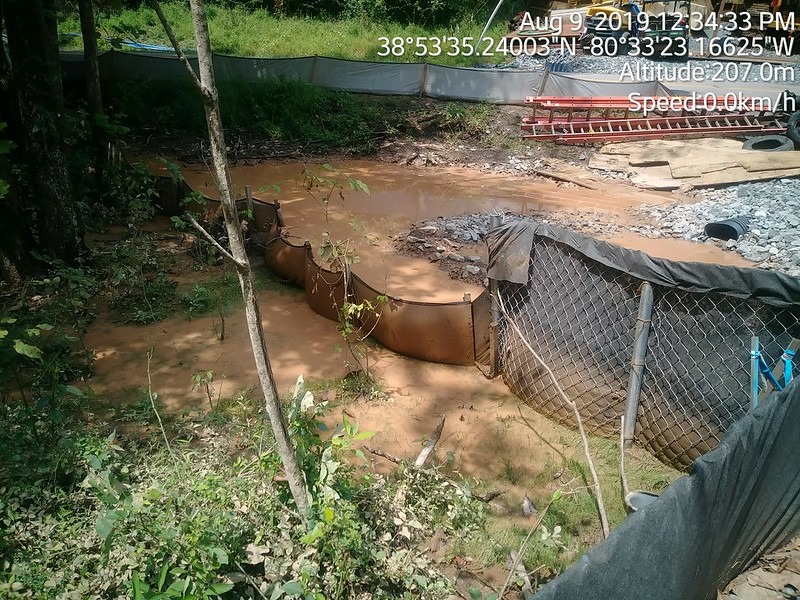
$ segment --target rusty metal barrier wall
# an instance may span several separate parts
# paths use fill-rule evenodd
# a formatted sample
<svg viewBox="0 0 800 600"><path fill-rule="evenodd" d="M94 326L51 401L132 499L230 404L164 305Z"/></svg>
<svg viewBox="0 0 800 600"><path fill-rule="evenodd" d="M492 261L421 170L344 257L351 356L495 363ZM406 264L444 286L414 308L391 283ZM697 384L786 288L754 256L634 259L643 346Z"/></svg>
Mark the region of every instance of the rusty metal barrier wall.
<svg viewBox="0 0 800 600"><path fill-rule="evenodd" d="M356 304L366 300L378 306L379 318L369 314L364 318L363 327L365 331L371 331L371 336L387 347L401 354L435 362L460 365L473 365L475 361L473 335L472 303L468 301L445 303L431 303L405 300L388 296L388 302L378 304L378 297L381 293L358 277L352 276L353 290Z"/></svg>
<svg viewBox="0 0 800 600"><path fill-rule="evenodd" d="M317 264L314 258L310 243L305 248L306 269L305 276L305 298L310 307L318 314L328 319L335 321L339 321L339 312L345 301L345 291L344 278L342 273L333 272Z"/></svg>
<svg viewBox="0 0 800 600"><path fill-rule="evenodd" d="M474 365L478 354L484 358L488 351L488 296L484 293L473 301L442 303L421 302L389 297L387 303L378 303L378 296L384 295L357 276L352 275L350 293L357 304L367 299L378 308L380 317L368 316L362 324L364 331L387 348L404 355L428 361L459 365ZM344 304L344 288L342 276L325 268L316 262L310 242L297 246L282 236L275 204L253 199L253 218L255 230L265 236L264 260L267 267L282 280L304 289L306 301L315 312L328 319L339 321L339 308ZM216 212L220 205L218 201L205 197L199 203L186 202L193 192L185 182L175 183L169 178L162 177L159 186L161 204L167 213L178 214L185 208L193 208L207 212ZM246 200L239 200L236 205L242 208L246 206Z"/></svg>

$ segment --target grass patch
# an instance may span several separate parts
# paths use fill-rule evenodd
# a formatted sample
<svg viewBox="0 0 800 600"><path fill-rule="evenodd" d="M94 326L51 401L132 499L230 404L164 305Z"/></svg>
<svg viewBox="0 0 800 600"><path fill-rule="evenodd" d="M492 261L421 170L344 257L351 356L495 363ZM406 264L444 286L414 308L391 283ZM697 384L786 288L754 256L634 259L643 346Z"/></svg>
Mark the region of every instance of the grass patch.
<svg viewBox="0 0 800 600"><path fill-rule="evenodd" d="M287 78L271 78L257 82L223 82L219 84L220 103L225 127L276 141L309 144L322 151L338 150L348 154L367 153L375 149L377 141L396 130L393 107L400 102L385 101L379 104L364 96L329 90ZM206 126L201 102L195 89L186 81L166 82L136 81L113 86L109 94L113 108L122 123L136 130L157 130L162 132L204 134ZM142 98L159 98L158 110L153 110L152 103L142 102Z"/></svg>
<svg viewBox="0 0 800 600"><path fill-rule="evenodd" d="M354 60L398 62L428 62L441 65L468 66L506 62L503 55L471 57L461 53L449 57L451 44L443 45L441 56L414 56L416 46L406 46L402 56L378 56L384 51L378 38L415 38L479 37L485 23L482 19L466 18L450 26L426 26L374 21L364 18L313 19L301 17L276 17L263 10L249 10L237 7L208 6L207 11L213 52L241 56L274 58L311 56L315 55ZM121 37L144 43L171 46L152 9L143 5L136 9L126 9L117 13L99 15L99 32L105 37ZM162 2L163 10L175 31L182 48L189 50L195 48L189 9L183 2ZM66 14L58 26L61 34L80 32L78 14ZM497 43L507 33L505 20L497 19L487 35ZM81 48L80 38L63 36L63 48ZM111 48L110 43L101 40L100 49ZM433 44L428 44L428 54L433 51Z"/></svg>
<svg viewBox="0 0 800 600"><path fill-rule="evenodd" d="M579 461L568 456L563 462L545 464L541 472L530 482L532 504L542 513L556 490L561 490L562 497L551 505L539 529L531 537L523 557L534 584L542 584L559 575L602 539L601 529L594 496L590 489L592 479L581 455ZM512 550L518 551L539 515L528 519L504 514L488 516L486 528L470 539L456 542L448 553L454 556L470 556L479 566L504 565ZM612 528L621 524L627 515L622 495L619 473L619 449L616 439L593 437L589 438L592 455L601 480L606 507ZM626 452L626 473L631 489L640 489L660 493L681 474L657 461L639 448ZM563 447L579 449L581 442L577 433L565 430L559 442ZM507 459L499 478L515 485L522 483L514 474L514 464ZM508 498L512 515L522 514L517 504L522 498Z"/></svg>
<svg viewBox="0 0 800 600"><path fill-rule="evenodd" d="M195 283L179 297L188 318L193 319L213 314L227 314L243 306L243 301L238 277L234 271L227 271L219 275ZM254 285L256 291L271 291L300 294L302 290L288 285L280 281L258 257L250 264L253 271Z"/></svg>

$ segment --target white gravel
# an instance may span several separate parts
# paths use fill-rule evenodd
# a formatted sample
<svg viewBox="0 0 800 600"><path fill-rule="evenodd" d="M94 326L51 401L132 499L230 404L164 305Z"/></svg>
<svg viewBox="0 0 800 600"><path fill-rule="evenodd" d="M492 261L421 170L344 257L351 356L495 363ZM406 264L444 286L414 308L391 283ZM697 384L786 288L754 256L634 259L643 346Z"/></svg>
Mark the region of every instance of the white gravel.
<svg viewBox="0 0 800 600"><path fill-rule="evenodd" d="M694 191L697 203L688 204L675 202L667 205L645 205L637 210L642 225L627 225L608 221L608 216L598 213L568 213L550 212L522 216L591 234L604 235L627 231L650 238L674 238L701 243L714 244L727 251L736 252L762 269L779 271L800 278L800 179L784 179L779 181L743 184L719 190ZM488 229L489 213L474 213L424 221L418 226L433 226L450 238L463 243L476 243L484 238ZM709 238L704 233L705 225L711 222L744 216L750 220L750 230L738 240L721 241Z"/></svg>

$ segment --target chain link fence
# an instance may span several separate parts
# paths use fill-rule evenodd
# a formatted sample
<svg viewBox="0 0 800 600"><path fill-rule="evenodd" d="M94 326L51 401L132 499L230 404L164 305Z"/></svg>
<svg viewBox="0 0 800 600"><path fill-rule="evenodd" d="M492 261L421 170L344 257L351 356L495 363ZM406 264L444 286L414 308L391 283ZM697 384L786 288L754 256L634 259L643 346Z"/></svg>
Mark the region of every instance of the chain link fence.
<svg viewBox="0 0 800 600"><path fill-rule="evenodd" d="M746 414L751 405L750 346L752 336L760 337L762 355L772 369L795 338L800 338L800 294L794 296L794 303L768 304L769 298L743 299L726 293L693 291L652 281L653 305L634 437L659 459L680 469L690 466L694 459L716 446L729 426ZM538 233L533 236L526 284L497 280L496 289L508 318L512 319L533 348L554 373L564 391L576 403L586 430L607 434L618 434L628 395L642 286L642 273L602 259L608 243L601 247L601 260L556 238ZM572 410L562 401L552 381L513 329L501 320L498 346L499 366L510 389L535 410L567 425L575 426ZM721 278L741 276L741 268L707 266L711 269L722 269ZM622 251L627 260L654 261L642 253ZM678 265L656 259L657 265ZM569 234L570 239L590 239ZM764 276L786 277L762 272ZM604 245L592 240L589 244Z"/></svg>

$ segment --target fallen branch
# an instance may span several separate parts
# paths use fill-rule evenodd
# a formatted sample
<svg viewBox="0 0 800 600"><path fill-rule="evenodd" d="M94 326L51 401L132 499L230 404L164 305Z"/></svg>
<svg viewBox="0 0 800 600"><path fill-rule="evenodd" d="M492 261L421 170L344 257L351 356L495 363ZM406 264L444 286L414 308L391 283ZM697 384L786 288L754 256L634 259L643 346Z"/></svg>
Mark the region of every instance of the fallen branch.
<svg viewBox="0 0 800 600"><path fill-rule="evenodd" d="M404 463L405 461L391 454L380 449L368 446L363 447L369 452L374 455L381 457L394 463L400 465Z"/></svg>
<svg viewBox="0 0 800 600"><path fill-rule="evenodd" d="M439 423L431 435L431 436L425 446L420 453L415 461L414 466L419 468L424 466L427 462L441 437L442 431L446 420L444 415L442 415Z"/></svg>
<svg viewBox="0 0 800 600"><path fill-rule="evenodd" d="M532 169L532 172L538 175L555 180L573 184L586 189L597 191L598 188L589 184L584 183L580 181L548 171L540 169Z"/></svg>
<svg viewBox="0 0 800 600"><path fill-rule="evenodd" d="M500 309L509 324L532 355L547 373L565 404L571 408L574 414L582 441L586 460L594 482L595 492L595 497L602 527L604 538L608 538L610 531L607 514L605 509L599 477L591 457L588 440L577 405L566 394L550 368L533 348L527 340L511 316L507 312L502 298L498 292L497 296Z"/></svg>
<svg viewBox="0 0 800 600"><path fill-rule="evenodd" d="M487 504L505 493L505 491L492 491L485 495L473 494L472 496L476 499Z"/></svg>

